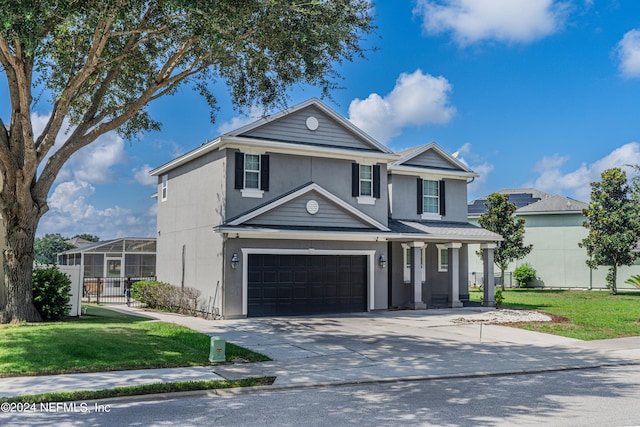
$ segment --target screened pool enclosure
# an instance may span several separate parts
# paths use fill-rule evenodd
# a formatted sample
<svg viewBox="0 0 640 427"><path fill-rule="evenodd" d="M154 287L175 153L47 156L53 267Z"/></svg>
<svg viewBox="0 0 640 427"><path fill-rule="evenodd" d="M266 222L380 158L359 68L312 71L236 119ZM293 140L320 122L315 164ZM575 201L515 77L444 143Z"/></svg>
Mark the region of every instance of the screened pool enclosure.
<svg viewBox="0 0 640 427"><path fill-rule="evenodd" d="M156 238L122 238L113 240L94 243L80 248L71 249L58 254L58 265L80 266L83 273L85 293L109 296L123 295L128 278L132 280L155 277L156 265Z"/></svg>

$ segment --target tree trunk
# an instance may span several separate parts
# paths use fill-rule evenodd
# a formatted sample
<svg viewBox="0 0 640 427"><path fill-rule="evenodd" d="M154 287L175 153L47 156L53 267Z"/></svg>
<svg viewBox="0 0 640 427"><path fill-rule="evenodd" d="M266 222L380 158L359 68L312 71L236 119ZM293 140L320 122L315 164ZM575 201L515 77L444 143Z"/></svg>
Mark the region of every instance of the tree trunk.
<svg viewBox="0 0 640 427"><path fill-rule="evenodd" d="M505 267L502 267L501 265L501 290L504 291L505 291Z"/></svg>
<svg viewBox="0 0 640 427"><path fill-rule="evenodd" d="M617 295L617 265L613 265L610 269L611 279L610 285L611 289L611 294L613 295Z"/></svg>
<svg viewBox="0 0 640 427"><path fill-rule="evenodd" d="M0 314L0 322L5 323L32 322L41 321L41 317L33 303L33 286L32 281L33 259L33 251L36 228L40 215L28 215L32 211L28 209L17 209L22 215L17 216L11 215L5 216L6 238L6 245L3 252L4 270L5 303Z"/></svg>

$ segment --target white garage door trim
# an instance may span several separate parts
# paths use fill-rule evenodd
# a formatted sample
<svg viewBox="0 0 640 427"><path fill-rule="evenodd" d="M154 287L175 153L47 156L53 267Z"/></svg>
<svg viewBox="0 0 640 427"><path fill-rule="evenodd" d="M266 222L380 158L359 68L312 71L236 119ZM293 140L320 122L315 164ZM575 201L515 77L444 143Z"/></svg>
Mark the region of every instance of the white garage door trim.
<svg viewBox="0 0 640 427"><path fill-rule="evenodd" d="M329 250L307 249L271 249L249 248L241 248L242 256L242 315L247 317L248 311L248 256L252 254L277 255L362 255L367 256L368 272L368 310L374 310L374 284L375 250Z"/></svg>

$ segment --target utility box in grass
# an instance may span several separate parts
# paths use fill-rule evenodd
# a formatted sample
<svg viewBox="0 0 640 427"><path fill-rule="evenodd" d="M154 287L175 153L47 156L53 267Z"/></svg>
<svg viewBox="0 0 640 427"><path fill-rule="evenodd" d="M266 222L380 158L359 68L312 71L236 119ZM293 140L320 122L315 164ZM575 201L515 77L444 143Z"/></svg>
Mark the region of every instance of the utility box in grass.
<svg viewBox="0 0 640 427"><path fill-rule="evenodd" d="M225 339L218 337L211 337L210 349L209 362L225 362L226 360L225 348L226 344Z"/></svg>

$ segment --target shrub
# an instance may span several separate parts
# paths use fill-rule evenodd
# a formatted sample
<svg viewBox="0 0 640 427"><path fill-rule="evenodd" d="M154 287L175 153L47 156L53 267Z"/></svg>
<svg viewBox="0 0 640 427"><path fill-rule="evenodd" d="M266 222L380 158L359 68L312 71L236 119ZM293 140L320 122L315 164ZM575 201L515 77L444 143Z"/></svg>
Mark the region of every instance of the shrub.
<svg viewBox="0 0 640 427"><path fill-rule="evenodd" d="M70 298L71 296L71 280L66 274L62 272L55 266L43 269L35 269L32 274L33 282L33 290L34 304L44 321L52 321L59 320L69 315L71 308Z"/></svg>
<svg viewBox="0 0 640 427"><path fill-rule="evenodd" d="M501 289L496 287L494 296L495 304L495 308L501 308L502 305L504 301L504 297Z"/></svg>
<svg viewBox="0 0 640 427"><path fill-rule="evenodd" d="M131 289L131 297L136 300L146 304L148 308L168 311L186 314L195 314L198 310L199 298L201 294L199 290L187 287L183 288L176 287L165 282L151 281L139 281L132 284Z"/></svg>
<svg viewBox="0 0 640 427"><path fill-rule="evenodd" d="M131 297L136 300L146 304L148 308L169 310L170 306L170 295L172 286L167 283L155 281L139 281L132 284L131 289Z"/></svg>
<svg viewBox="0 0 640 427"><path fill-rule="evenodd" d="M530 284L534 280L536 279L536 270L528 263L524 263L516 268L513 273L514 277L517 282L519 287L524 287Z"/></svg>

